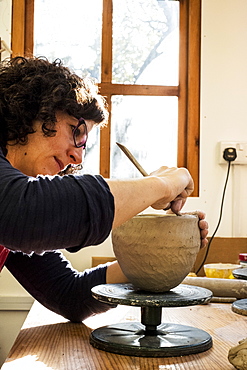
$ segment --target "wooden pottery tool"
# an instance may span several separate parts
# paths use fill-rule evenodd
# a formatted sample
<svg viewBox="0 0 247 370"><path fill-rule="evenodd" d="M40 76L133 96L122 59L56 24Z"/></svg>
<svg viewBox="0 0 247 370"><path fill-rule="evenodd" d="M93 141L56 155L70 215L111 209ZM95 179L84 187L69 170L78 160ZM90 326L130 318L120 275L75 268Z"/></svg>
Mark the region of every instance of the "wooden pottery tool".
<svg viewBox="0 0 247 370"><path fill-rule="evenodd" d="M148 176L148 174L143 168L133 155L124 145L117 142L116 143L119 147L124 153L128 158L135 166L144 177L147 176ZM181 216L181 213L179 212L176 213L177 216ZM163 210L165 211L169 209L170 207L166 209Z"/></svg>
<svg viewBox="0 0 247 370"><path fill-rule="evenodd" d="M128 158L135 166L143 176L148 176L148 174L143 168L133 155L125 146L117 142L116 143L119 147L124 153Z"/></svg>

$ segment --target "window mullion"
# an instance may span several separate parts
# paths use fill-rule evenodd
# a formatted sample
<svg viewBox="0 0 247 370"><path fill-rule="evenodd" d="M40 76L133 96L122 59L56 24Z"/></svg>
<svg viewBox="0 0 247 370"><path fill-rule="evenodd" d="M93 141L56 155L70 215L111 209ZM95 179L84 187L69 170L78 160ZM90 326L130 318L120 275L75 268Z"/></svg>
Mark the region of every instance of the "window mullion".
<svg viewBox="0 0 247 370"><path fill-rule="evenodd" d="M101 82L106 82L111 83L112 79L112 30L113 18L112 20L113 14L113 7L112 0L103 0L103 6L102 29L102 47L101 70Z"/></svg>
<svg viewBox="0 0 247 370"><path fill-rule="evenodd" d="M11 47L12 51L12 57L19 56L17 55L24 56L25 34L25 0L13 0L12 3L12 31L11 33L12 43Z"/></svg>
<svg viewBox="0 0 247 370"><path fill-rule="evenodd" d="M12 56L29 56L33 55L33 39L34 17L34 0L13 0L12 5L12 46L11 44L12 52Z"/></svg>
<svg viewBox="0 0 247 370"><path fill-rule="evenodd" d="M33 55L34 41L34 0L25 0L25 28L24 32L25 32L24 52L25 56L29 56Z"/></svg>
<svg viewBox="0 0 247 370"><path fill-rule="evenodd" d="M199 196L199 139L200 107L200 38L201 0L180 0L180 44L179 77L179 106L178 110L179 114L178 123L178 167L184 166L188 168L194 180L194 189L193 196Z"/></svg>
<svg viewBox="0 0 247 370"><path fill-rule="evenodd" d="M180 0L180 16L179 35L180 39L179 60L179 85L178 108L178 143L177 164L179 167L186 166L187 150L187 96L188 80L187 76L188 64L188 8L188 1Z"/></svg>
<svg viewBox="0 0 247 370"><path fill-rule="evenodd" d="M188 114L187 121L188 119L187 132L187 166L194 180L194 189L193 196L199 196L199 150L200 118L200 61L201 19L201 1L195 0L189 0L190 7L189 10L188 28L189 32L188 38L189 42L188 53L188 104Z"/></svg>
<svg viewBox="0 0 247 370"><path fill-rule="evenodd" d="M112 0L103 0L102 32L102 45L101 68L101 82L106 85L110 87L112 82L112 35L113 13L113 7ZM106 178L110 177L110 142L111 120L111 115L110 113L108 124L106 128L100 132L100 174ZM107 98L109 112L111 113L111 93L106 94L104 91L100 90L100 92Z"/></svg>

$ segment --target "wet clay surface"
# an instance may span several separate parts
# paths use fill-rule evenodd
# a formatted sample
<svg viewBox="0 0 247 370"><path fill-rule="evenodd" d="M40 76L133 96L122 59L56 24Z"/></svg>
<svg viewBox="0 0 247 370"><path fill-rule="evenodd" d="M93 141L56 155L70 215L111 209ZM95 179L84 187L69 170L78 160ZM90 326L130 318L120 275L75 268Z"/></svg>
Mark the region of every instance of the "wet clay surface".
<svg viewBox="0 0 247 370"><path fill-rule="evenodd" d="M198 225L198 217L194 215L185 215L181 216L171 215L147 215L146 214L136 216L119 227L112 232L112 240L114 252L119 263L124 273L135 287L148 291L157 292L165 292L179 285L190 271L194 264L198 252L200 248L200 233Z"/></svg>

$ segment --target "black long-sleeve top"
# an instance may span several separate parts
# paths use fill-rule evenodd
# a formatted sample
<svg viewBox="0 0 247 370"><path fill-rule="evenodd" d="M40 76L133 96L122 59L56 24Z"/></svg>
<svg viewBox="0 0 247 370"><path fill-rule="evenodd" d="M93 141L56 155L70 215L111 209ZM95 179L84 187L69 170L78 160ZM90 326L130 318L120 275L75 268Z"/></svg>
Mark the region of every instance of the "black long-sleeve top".
<svg viewBox="0 0 247 370"><path fill-rule="evenodd" d="M37 178L29 177L12 167L5 157L0 153L0 244L12 250L21 251L27 254L34 252L40 254L45 251L67 248L74 252L86 246L99 244L104 241L110 232L114 214L114 200L107 184L101 176L84 175L80 176L69 175L61 177L39 176Z"/></svg>
<svg viewBox="0 0 247 370"><path fill-rule="evenodd" d="M91 295L91 287L106 282L106 265L82 272L75 271L68 261L56 250L65 248L71 252L75 252L86 246L101 244L109 234L111 229L114 215L114 199L107 184L101 176L84 175L80 176L69 175L64 177L56 176L52 177L48 176L29 177L12 167L0 151L0 244L11 250L5 264L9 270L31 295L48 308L74 321L80 321L93 314L107 310L110 306L94 300Z"/></svg>

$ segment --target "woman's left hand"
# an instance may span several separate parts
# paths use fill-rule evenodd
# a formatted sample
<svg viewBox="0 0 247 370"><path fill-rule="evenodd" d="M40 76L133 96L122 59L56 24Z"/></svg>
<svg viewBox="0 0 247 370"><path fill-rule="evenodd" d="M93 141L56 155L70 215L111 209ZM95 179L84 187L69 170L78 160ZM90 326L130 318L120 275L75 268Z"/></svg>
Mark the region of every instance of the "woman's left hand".
<svg viewBox="0 0 247 370"><path fill-rule="evenodd" d="M197 216L198 214L199 220L199 225L201 237L201 248L204 248L208 243L207 234L208 236L208 223L205 219L205 213L201 211L196 211Z"/></svg>
<svg viewBox="0 0 247 370"><path fill-rule="evenodd" d="M199 224L201 239L201 249L205 247L208 243L207 234L208 236L208 223L205 219L205 213L202 211L194 211L190 212L182 212L180 213L181 215L186 214L190 214L197 215L199 219L198 226ZM170 210L168 210L167 213L174 213Z"/></svg>

